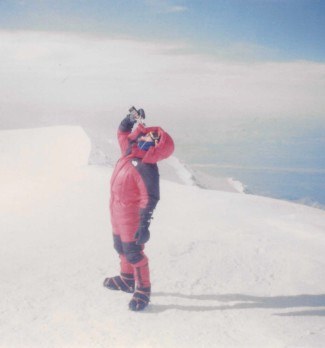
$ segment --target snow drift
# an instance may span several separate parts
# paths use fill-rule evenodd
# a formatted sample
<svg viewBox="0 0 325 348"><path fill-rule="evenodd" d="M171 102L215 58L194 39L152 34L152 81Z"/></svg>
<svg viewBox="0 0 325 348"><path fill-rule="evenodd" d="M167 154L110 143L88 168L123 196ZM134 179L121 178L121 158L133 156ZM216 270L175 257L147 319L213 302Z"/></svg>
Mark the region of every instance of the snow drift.
<svg viewBox="0 0 325 348"><path fill-rule="evenodd" d="M207 190L162 180L161 196L151 228L152 237L146 248L151 263L153 295L149 309L141 314L128 311L129 295L110 291L102 287L104 277L118 272L118 259L113 249L108 211L110 168L86 165L90 149L89 139L79 127L56 127L50 128L0 132L1 155L0 168L1 195L0 244L0 348L33 347L207 347L322 347L325 340L324 316L325 312L324 274L325 258L325 211L272 199L237 193Z"/></svg>
<svg viewBox="0 0 325 348"><path fill-rule="evenodd" d="M0 156L0 160L2 169L12 169L24 171L33 171L38 170L50 172L56 172L87 164L90 150L90 143L89 139L81 127L58 126L60 127L51 127L39 129L19 130L13 130L1 131L0 142L1 151Z"/></svg>

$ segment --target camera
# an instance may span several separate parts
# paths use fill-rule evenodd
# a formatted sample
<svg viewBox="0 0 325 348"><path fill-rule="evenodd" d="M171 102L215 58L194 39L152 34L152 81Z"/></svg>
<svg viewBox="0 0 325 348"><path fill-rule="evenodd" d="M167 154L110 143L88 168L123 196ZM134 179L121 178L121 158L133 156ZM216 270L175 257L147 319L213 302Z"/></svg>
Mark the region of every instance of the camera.
<svg viewBox="0 0 325 348"><path fill-rule="evenodd" d="M141 120L145 119L145 114L144 110L140 108L141 109L136 109L133 105L129 110L130 114L136 119L139 118Z"/></svg>
<svg viewBox="0 0 325 348"><path fill-rule="evenodd" d="M131 107L130 107L129 111L131 114L135 112L138 114L139 114L138 110L133 106Z"/></svg>

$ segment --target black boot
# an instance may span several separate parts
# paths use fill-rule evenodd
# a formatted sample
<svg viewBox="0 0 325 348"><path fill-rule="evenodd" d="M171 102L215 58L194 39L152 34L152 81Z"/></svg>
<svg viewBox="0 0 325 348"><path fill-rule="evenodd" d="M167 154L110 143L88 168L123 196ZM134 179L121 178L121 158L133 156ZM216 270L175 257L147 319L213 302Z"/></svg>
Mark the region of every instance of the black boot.
<svg viewBox="0 0 325 348"><path fill-rule="evenodd" d="M129 293L133 293L135 288L135 282L133 274L121 273L121 275L110 278L105 278L103 286L111 290L120 290Z"/></svg>
<svg viewBox="0 0 325 348"><path fill-rule="evenodd" d="M141 311L147 307L150 301L150 287L146 288L137 288L129 304L129 309L133 311Z"/></svg>

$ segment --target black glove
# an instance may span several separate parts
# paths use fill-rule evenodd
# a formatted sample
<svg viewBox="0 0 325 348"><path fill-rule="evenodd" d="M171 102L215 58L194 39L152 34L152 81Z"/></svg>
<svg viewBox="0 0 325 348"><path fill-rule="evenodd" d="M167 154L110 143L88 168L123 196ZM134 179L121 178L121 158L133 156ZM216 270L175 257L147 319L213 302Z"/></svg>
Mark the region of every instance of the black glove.
<svg viewBox="0 0 325 348"><path fill-rule="evenodd" d="M134 236L137 245L140 245L145 243L149 240L150 236L150 233L149 228L152 218L153 211L148 211L144 209L140 211L140 222L139 227Z"/></svg>
<svg viewBox="0 0 325 348"><path fill-rule="evenodd" d="M150 238L149 224L145 225L140 225L139 229L136 232L134 236L137 245L145 244Z"/></svg>
<svg viewBox="0 0 325 348"><path fill-rule="evenodd" d="M120 131L125 132L131 132L136 121L132 116L131 118L131 114L128 114L122 121L120 124L119 129Z"/></svg>
<svg viewBox="0 0 325 348"><path fill-rule="evenodd" d="M133 124L137 122L137 119L135 115L131 113L132 114L128 114L127 117L132 124L133 122Z"/></svg>

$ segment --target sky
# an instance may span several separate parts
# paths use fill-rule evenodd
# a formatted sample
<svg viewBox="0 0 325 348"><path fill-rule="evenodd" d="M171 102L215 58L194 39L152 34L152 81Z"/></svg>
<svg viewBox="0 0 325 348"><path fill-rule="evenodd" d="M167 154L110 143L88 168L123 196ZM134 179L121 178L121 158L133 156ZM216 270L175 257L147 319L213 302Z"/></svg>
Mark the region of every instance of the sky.
<svg viewBox="0 0 325 348"><path fill-rule="evenodd" d="M325 62L325 2L321 0L177 0L76 0L72 1L58 0L0 0L0 29L84 32L158 42L181 42L183 50L212 54L226 59L267 60L279 61L304 60Z"/></svg>

